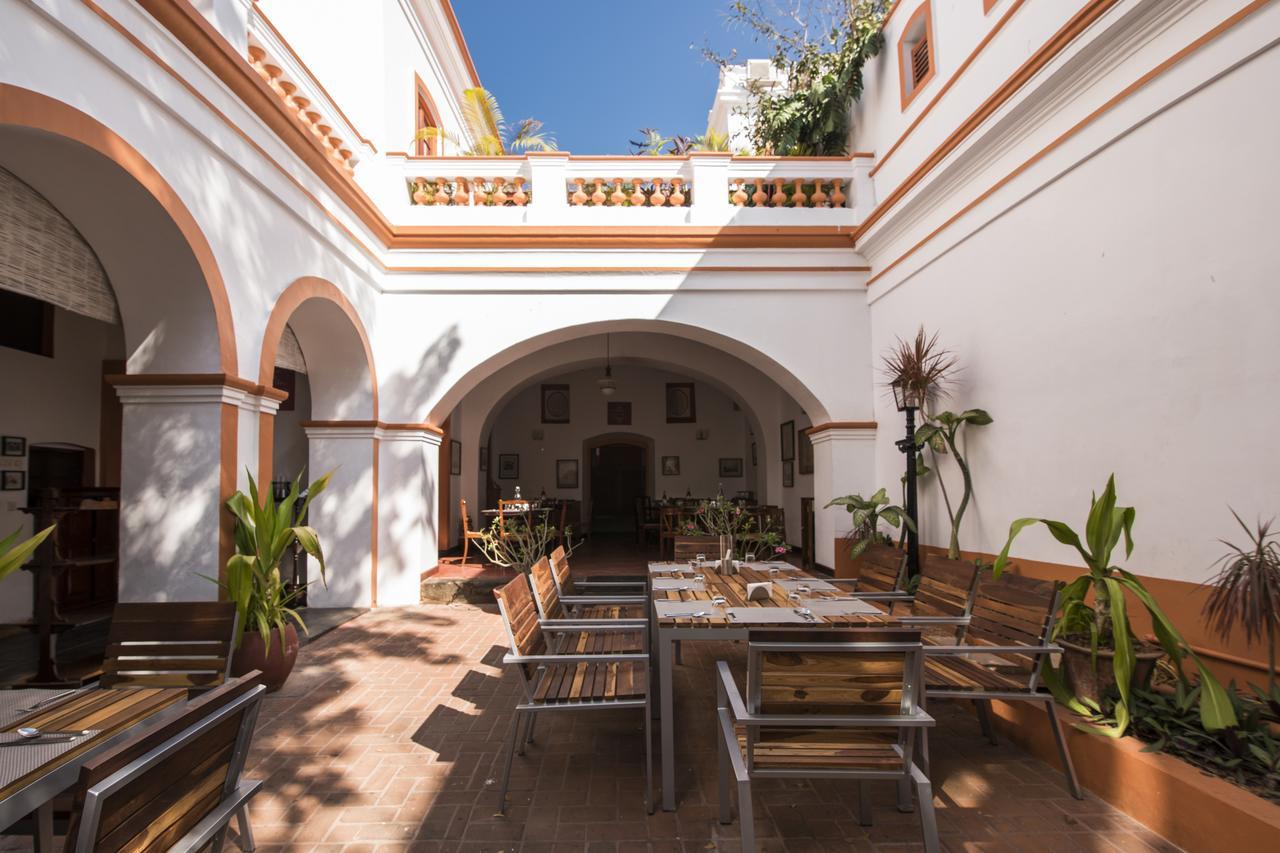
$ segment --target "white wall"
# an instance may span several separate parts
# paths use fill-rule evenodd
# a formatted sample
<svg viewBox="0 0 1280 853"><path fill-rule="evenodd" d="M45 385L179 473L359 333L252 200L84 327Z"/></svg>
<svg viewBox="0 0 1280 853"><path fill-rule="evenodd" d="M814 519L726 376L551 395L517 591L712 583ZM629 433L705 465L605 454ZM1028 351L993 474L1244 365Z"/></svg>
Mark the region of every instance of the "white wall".
<svg viewBox="0 0 1280 853"><path fill-rule="evenodd" d="M60 309L55 309L53 359L0 346L0 374L5 381L4 405L0 407L0 435L25 437L29 449L34 444L69 443L99 450L99 438L102 361L123 358L123 338L121 328ZM0 582L0 621L28 618L31 610L30 574L20 571ZM25 534L31 533L31 517L17 509L27 504L28 491L0 491L0 538L21 527ZM28 457L0 457L0 470L28 470Z"/></svg>
<svg viewBox="0 0 1280 853"><path fill-rule="evenodd" d="M1241 536L1227 509L1233 506L1246 520L1276 515L1280 465L1274 452L1276 388L1280 387L1280 339L1274 329L1280 310L1280 249L1274 237L1274 200L1280 192L1280 171L1264 167L1280 148L1280 114L1247 106L1280 94L1280 51L1273 48L1133 130L967 237L889 290L872 289L873 348L879 352L923 323L956 352L965 368L951 406L988 408L996 422L974 433L969 445L978 495L960 539L964 548L998 552L1015 517L1033 515L1062 519L1082 529L1091 490L1101 490L1109 473L1116 473L1120 500L1137 508L1136 549L1128 567L1145 575L1202 582L1222 548L1216 538ZM1071 553L1038 528L1023 533L1014 552L1031 559L1075 563ZM899 430L880 430L876 464L881 483L897 482L903 458L891 445ZM945 545L946 527L936 488L925 490L924 541ZM881 425L902 422L883 398L876 412Z"/></svg>
<svg viewBox="0 0 1280 853"><path fill-rule="evenodd" d="M697 423L667 424L665 410L665 383L692 381L681 374L628 365L617 365L613 372L619 388L612 398L601 396L596 383L603 370L584 370L548 378L519 392L495 418L489 472L494 478L500 453L520 453L520 479L498 481L505 497L510 497L517 482L525 496L537 496L544 488L551 497L581 500L584 482L590 473L589 460L582 455L583 440L606 433L620 432L640 434L654 439L654 496L680 497L690 490L695 497L712 497L721 486L728 497L743 489L756 489L746 476L749 453L745 416L726 395L705 383L695 382ZM541 384L570 384L571 418L570 424L544 424L540 422ZM579 459L579 488L556 489L555 466L557 459ZM632 423L628 426L609 426L606 417L606 400L632 402ZM747 447L742 478L719 477L719 458L742 458ZM679 456L681 475L670 477L661 475L661 456ZM698 430L708 432L707 440L697 440ZM533 439L534 430L542 432L543 440Z"/></svg>

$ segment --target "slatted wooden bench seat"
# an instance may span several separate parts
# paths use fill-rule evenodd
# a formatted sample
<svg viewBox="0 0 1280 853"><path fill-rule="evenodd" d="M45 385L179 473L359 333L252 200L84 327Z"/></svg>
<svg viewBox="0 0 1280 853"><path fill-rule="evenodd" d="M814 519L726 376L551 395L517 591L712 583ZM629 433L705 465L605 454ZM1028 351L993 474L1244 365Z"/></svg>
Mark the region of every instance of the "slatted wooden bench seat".
<svg viewBox="0 0 1280 853"><path fill-rule="evenodd" d="M494 591L508 636L510 651L503 660L519 674L526 699L516 706L500 791L500 812L505 812L513 755L524 753L526 744L532 743L536 716L543 712L632 708L643 713L646 749L645 805L652 813L653 798L649 692L648 624L645 620L593 623L581 620L541 620L528 580L522 574Z"/></svg>
<svg viewBox="0 0 1280 853"><path fill-rule="evenodd" d="M673 540L673 560L678 563L686 563L695 559L700 553L709 559L715 560L720 558L718 538L713 536L675 536Z"/></svg>
<svg viewBox="0 0 1280 853"><path fill-rule="evenodd" d="M231 658L236 616L235 605L230 602L164 602L160 603L118 603L114 609L100 684L104 687L128 686L210 688L222 684L226 679Z"/></svg>
<svg viewBox="0 0 1280 853"><path fill-rule="evenodd" d="M747 698L743 699L726 661L717 662L717 705L720 763L719 790L721 823L730 822L729 775L736 779L743 851L755 851L751 783L754 778L838 778L859 780L859 816L864 824L871 823L867 781L890 780L899 784L899 807L909 811L911 785L915 786L925 850L935 853L939 848L930 781L913 759L917 731L934 723L921 706L923 654L919 632L902 628L862 628L815 632L752 631L748 641Z"/></svg>
<svg viewBox="0 0 1280 853"><path fill-rule="evenodd" d="M571 609L564 607L548 560L544 557L532 566L531 578L538 619L545 625L554 626L558 623L607 623L617 625L631 623L636 626L647 620L647 606L643 603L620 604L616 603L581 604ZM611 651L645 651L640 630L635 630L615 635L611 641L620 646ZM588 599L592 601L610 601L606 599ZM577 642L570 637L567 642Z"/></svg>
<svg viewBox="0 0 1280 853"><path fill-rule="evenodd" d="M567 552L563 546L559 546L550 554L550 561L556 583L562 597L582 595L634 596L642 600L647 590L647 575L608 575L579 578L571 569Z"/></svg>

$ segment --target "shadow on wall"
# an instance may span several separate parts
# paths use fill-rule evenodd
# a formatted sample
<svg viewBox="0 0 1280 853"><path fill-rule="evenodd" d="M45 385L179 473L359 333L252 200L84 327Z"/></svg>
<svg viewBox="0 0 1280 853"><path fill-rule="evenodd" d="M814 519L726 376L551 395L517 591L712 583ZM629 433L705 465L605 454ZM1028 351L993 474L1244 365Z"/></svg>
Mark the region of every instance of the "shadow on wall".
<svg viewBox="0 0 1280 853"><path fill-rule="evenodd" d="M434 398L450 368L462 344L458 324L453 322L425 351L416 370L411 373L401 373L381 378L380 398L391 411L404 412L409 411L426 413L420 403Z"/></svg>

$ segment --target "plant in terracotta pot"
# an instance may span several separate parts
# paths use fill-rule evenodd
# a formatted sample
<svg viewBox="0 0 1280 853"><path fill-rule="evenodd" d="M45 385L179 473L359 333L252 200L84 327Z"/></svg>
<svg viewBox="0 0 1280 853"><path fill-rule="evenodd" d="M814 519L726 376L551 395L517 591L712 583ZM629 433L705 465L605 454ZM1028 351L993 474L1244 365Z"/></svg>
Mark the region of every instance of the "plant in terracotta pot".
<svg viewBox="0 0 1280 853"><path fill-rule="evenodd" d="M1010 547L1021 530L1038 523L1045 525L1056 540L1075 549L1089 571L1066 586L1061 594L1054 638L1064 650L1062 667L1067 680L1048 666L1042 673L1046 684L1060 700L1079 713L1093 716L1100 732L1119 737L1129 725L1132 689L1144 686L1157 659L1167 653L1181 679L1183 658L1190 658L1199 672L1199 712L1206 731L1218 730L1238 724L1227 693L1187 644L1136 575L1111 564L1113 553L1123 536L1126 558L1133 552L1132 529L1136 515L1134 508L1118 506L1113 474L1101 496L1093 495L1083 540L1067 523L1041 518L1023 518L1013 521L1008 538L992 569L996 578L1008 567ZM1147 648L1138 642L1129 621L1127 595L1131 595L1148 611L1159 645ZM1109 711L1114 724L1105 722L1103 703L1113 701ZM1145 660L1145 676L1139 669Z"/></svg>
<svg viewBox="0 0 1280 853"><path fill-rule="evenodd" d="M302 524L311 501L328 487L331 471L307 486L305 499L301 497L300 478L294 481L287 495L278 502L269 489L261 498L252 475L248 478L249 494L238 491L227 500L226 507L236 518L235 540L237 552L227 561L225 581L214 580L237 608L237 623L231 674L238 676L256 669L262 671L264 684L271 690L278 690L287 679L294 665L299 645L295 624L305 632L305 623L292 606L304 588L287 589L281 577L279 566L286 552L295 542L319 563L321 580L325 579L325 562L316 530Z"/></svg>

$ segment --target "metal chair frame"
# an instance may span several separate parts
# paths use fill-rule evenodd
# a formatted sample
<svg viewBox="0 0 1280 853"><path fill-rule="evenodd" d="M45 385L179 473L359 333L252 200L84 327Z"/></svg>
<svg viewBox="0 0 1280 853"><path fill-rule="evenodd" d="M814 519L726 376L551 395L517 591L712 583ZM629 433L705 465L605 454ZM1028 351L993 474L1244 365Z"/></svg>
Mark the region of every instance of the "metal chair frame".
<svg viewBox="0 0 1280 853"><path fill-rule="evenodd" d="M931 783L926 771L914 762L915 733L934 725L934 719L923 709L923 651L920 643L878 642L822 643L805 642L748 642L748 696L745 703L726 661L717 662L717 713L719 728L719 823L731 823L729 774L736 781L743 852L755 851L751 781L755 778L835 778L860 780L858 814L862 825L871 825L871 813L866 781L889 780L898 782L899 811L910 811L910 787L915 787L920 810L922 832L926 851L936 853L939 849ZM817 651L877 654L902 652L905 656L901 714L895 715L870 715L760 714L761 668L763 655L772 652L813 652ZM754 766L755 731L763 727L830 728L892 728L900 730L893 749L902 759L902 770L883 770L824 768L767 769ZM747 727L746 756L742 755L735 729L738 724Z"/></svg>
<svg viewBox="0 0 1280 853"><path fill-rule="evenodd" d="M503 663L512 666L519 675L526 700L517 705L512 723L511 740L505 762L500 790L499 812L505 814L510 775L514 754L524 755L526 744L533 742L533 731L537 714L548 712L610 710L621 708L642 708L645 729L646 769L645 808L650 815L654 812L653 765L651 726L651 702L649 653L564 654L560 653L521 655L514 653L517 645L505 604L499 599L498 603L511 651L503 657ZM627 663L641 663L641 682L646 686L644 698L563 702L548 703L534 698L542 678L546 677L546 665L561 663ZM539 620L544 634L558 634L605 633L641 630L643 648L648 648L648 626L645 620L630 621L626 620L604 623L567 620Z"/></svg>
<svg viewBox="0 0 1280 853"><path fill-rule="evenodd" d="M78 853L93 853L103 803L110 796L192 741L237 713L243 713L220 801L211 812L171 847L169 851L200 851L211 844L215 853L222 849L226 828L234 816L240 825L241 849L251 852L255 847L247 813L247 802L263 787L260 780L241 779L265 686L258 685L245 694L184 730L87 790L73 849Z"/></svg>
<svg viewBox="0 0 1280 853"><path fill-rule="evenodd" d="M598 601L590 603L635 604L647 604L647 593L648 585L646 580L605 580L594 578L581 579L573 578L573 574L567 563L567 556L560 547L547 556L552 569L553 580L561 600L583 597L589 598L594 596L583 596L573 591L568 590L560 583L560 573L557 569L561 560L565 563L565 572L571 579L575 591L579 586L588 589L598 589L605 593L618 593L618 598L624 598L628 600L602 602ZM560 558L555 557L557 552L561 554Z"/></svg>

